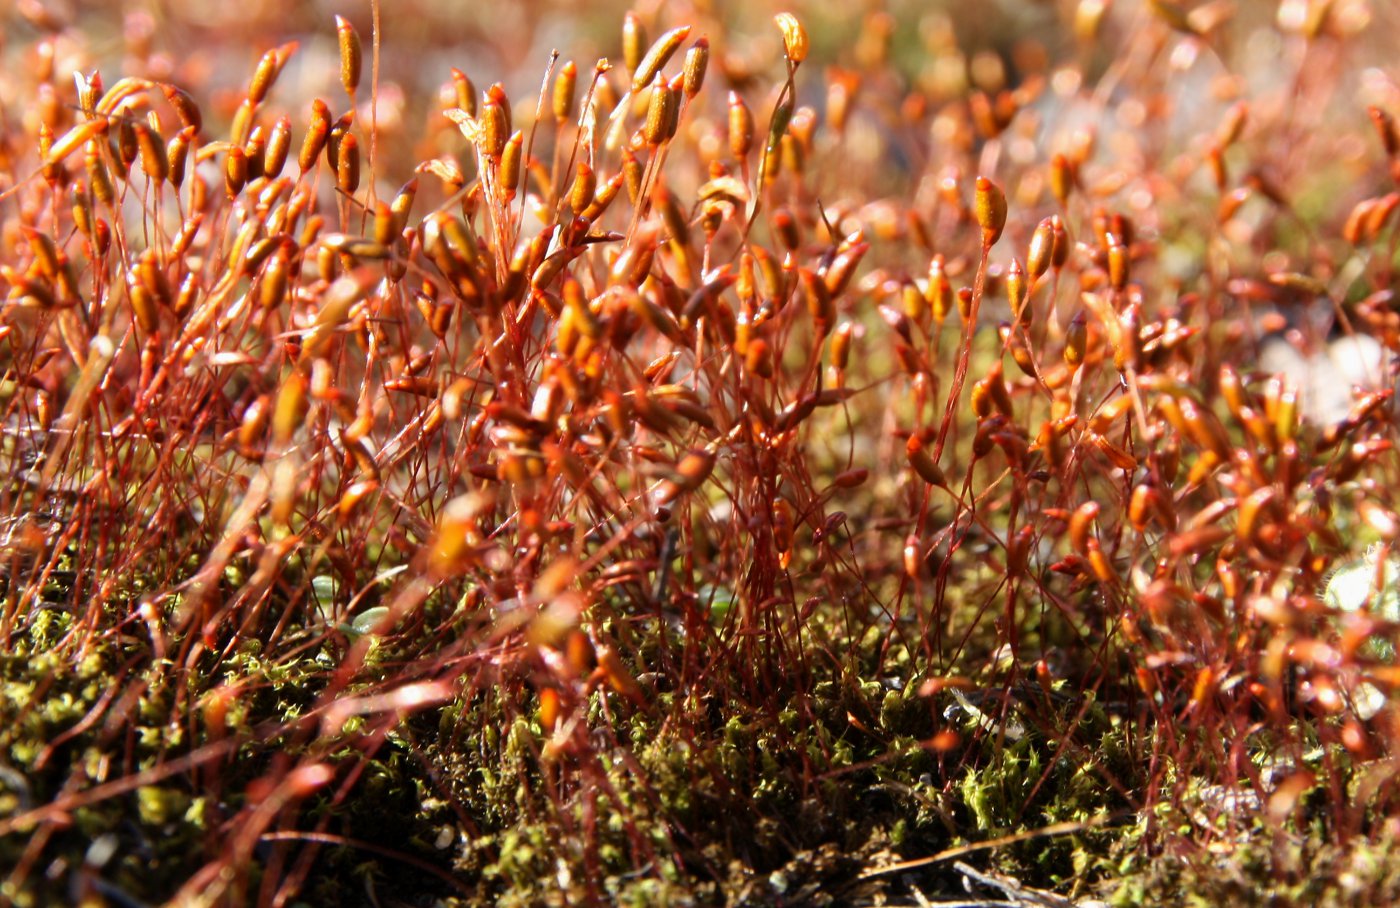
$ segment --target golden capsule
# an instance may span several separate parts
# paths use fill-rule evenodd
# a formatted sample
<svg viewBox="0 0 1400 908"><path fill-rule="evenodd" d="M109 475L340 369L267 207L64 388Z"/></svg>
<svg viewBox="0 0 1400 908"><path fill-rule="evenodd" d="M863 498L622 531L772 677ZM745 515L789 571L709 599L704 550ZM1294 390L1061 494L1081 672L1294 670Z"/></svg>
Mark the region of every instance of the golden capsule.
<svg viewBox="0 0 1400 908"><path fill-rule="evenodd" d="M652 85L642 134L647 143L652 146L658 146L670 140L678 128L679 102L677 95L659 73Z"/></svg>
<svg viewBox="0 0 1400 908"><path fill-rule="evenodd" d="M1047 217L1039 223L1031 238L1027 255L1027 268L1032 278L1039 278L1048 270L1051 264L1054 245L1053 221Z"/></svg>
<svg viewBox="0 0 1400 908"><path fill-rule="evenodd" d="M361 78L363 55L361 43L358 33L350 22L337 14L336 19L337 34L340 56L340 72L342 85L348 96L355 97Z"/></svg>
<svg viewBox="0 0 1400 908"><path fill-rule="evenodd" d="M243 148L234 145L227 150L225 164L225 186L227 195L230 200L235 199L242 191L248 179L248 163L246 154Z"/></svg>
<svg viewBox="0 0 1400 908"><path fill-rule="evenodd" d="M782 33L785 55L793 65L799 64L805 60L809 52L810 42L805 28L795 16L788 12L781 12L774 16L774 22Z"/></svg>
<svg viewBox="0 0 1400 908"><path fill-rule="evenodd" d="M90 142L85 152L85 165L89 183L96 198L104 204L111 205L115 199L115 190L105 161L102 157L98 145L94 142Z"/></svg>
<svg viewBox="0 0 1400 908"><path fill-rule="evenodd" d="M988 250L998 241L1003 232L1007 216L1007 202L1002 190L990 180L979 176L976 181L976 187L974 203L974 214L983 234L983 247Z"/></svg>
<svg viewBox="0 0 1400 908"><path fill-rule="evenodd" d="M701 37L687 53L683 67L684 79L682 89L687 98L693 99L702 88L708 65L710 54L710 46L707 38Z"/></svg>
<svg viewBox="0 0 1400 908"><path fill-rule="evenodd" d="M1024 328L1028 328L1031 320L1030 308L1027 304L1028 292L1026 273L1018 259L1013 259L1006 273L1005 280L1008 302L1012 313L1016 320Z"/></svg>
<svg viewBox="0 0 1400 908"><path fill-rule="evenodd" d="M280 71L280 61L278 51L273 48L264 53L255 69L246 93L247 100L254 106L262 104Z"/></svg>
<svg viewBox="0 0 1400 908"><path fill-rule="evenodd" d="M169 175L169 162L166 146L152 128L142 122L135 125L136 136L143 171L150 180L157 183L165 181Z"/></svg>
<svg viewBox="0 0 1400 908"><path fill-rule="evenodd" d="M937 254L930 262L928 277L924 295L936 323L941 324L945 321L953 305L953 289L944 269L944 258Z"/></svg>
<svg viewBox="0 0 1400 908"><path fill-rule="evenodd" d="M573 60L569 60L562 66L554 84L551 100L553 114L557 122L562 123L572 118L576 102L577 84L577 67Z"/></svg>
<svg viewBox="0 0 1400 908"><path fill-rule="evenodd" d="M1109 240L1106 254L1110 284L1115 290L1121 291L1126 288L1129 277L1129 255L1127 247L1110 233Z"/></svg>
<svg viewBox="0 0 1400 908"><path fill-rule="evenodd" d="M509 123L504 107L494 99L488 99L483 106L481 121L482 125L479 145L481 153L494 160L498 160L503 152L509 137Z"/></svg>
<svg viewBox="0 0 1400 908"><path fill-rule="evenodd" d="M622 30L622 47L624 64L629 72L635 72L640 65L647 46L647 38L646 31L638 15L634 12L629 10L624 15Z"/></svg>
<svg viewBox="0 0 1400 908"><path fill-rule="evenodd" d="M692 31L690 25L670 29L655 41L635 66L628 65L633 74L631 89L632 93L638 93L647 87L660 73L666 63Z"/></svg>
<svg viewBox="0 0 1400 908"><path fill-rule="evenodd" d="M513 199L521 182L523 148L524 138L522 132L518 130L512 134L501 150L498 181L506 202Z"/></svg>
<svg viewBox="0 0 1400 908"><path fill-rule="evenodd" d="M455 107L462 110L469 116L475 119L478 111L477 93L475 87L470 78L457 68L452 68L450 72L452 84Z"/></svg>
<svg viewBox="0 0 1400 908"><path fill-rule="evenodd" d="M291 125L289 116L281 116L273 126L265 146L263 157L263 175L271 179L280 176L288 156L291 138Z"/></svg>

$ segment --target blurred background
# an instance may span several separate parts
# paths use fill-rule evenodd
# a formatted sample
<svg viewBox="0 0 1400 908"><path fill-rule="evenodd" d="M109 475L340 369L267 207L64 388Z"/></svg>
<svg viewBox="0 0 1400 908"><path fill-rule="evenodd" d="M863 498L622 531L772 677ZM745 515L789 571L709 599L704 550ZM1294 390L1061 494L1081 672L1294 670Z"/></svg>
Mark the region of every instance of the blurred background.
<svg viewBox="0 0 1400 908"><path fill-rule="evenodd" d="M467 74L480 89L500 80L513 100L518 124L528 121L552 51L577 62L583 74L603 56L619 63L622 15L634 9L653 37L678 24L693 24L692 38L707 35L715 49L708 103L723 104L723 88L773 90L781 75L780 37L770 18L776 10L789 8L800 16L812 39L812 57L799 75L800 101L823 112L825 89L845 69L860 69L866 80L866 96L909 97L923 115L964 98L969 85L992 93L1044 75L1055 90L1038 94L1042 120L1066 132L1080 125L1073 115L1057 117L1054 105L1096 87L1122 49L1164 12L1150 0L917 0L840 3L709 0L678 2L599 0L582 4L536 0L465 5L449 0L389 0L382 5L380 120L386 138L399 129L419 137L422 125L440 126L440 96L454 66ZM334 110L345 102L338 84L335 15L356 25L369 50L373 15L368 0L320 0L316 2L196 0L10 0L0 36L7 71L35 73L44 66L33 58L36 37L51 36L53 78L60 92L72 92L71 72L100 69L108 85L121 75L141 75L175 82L216 103L204 116L217 128L231 115L262 52L291 41L299 45L274 89L273 100L300 126L311 98L326 98ZM1384 0L1192 0L1179 8L1209 30L1207 39L1183 41L1162 64L1178 72L1170 128L1189 134L1237 96L1273 95L1286 104L1291 84L1315 77L1343 80L1336 88L1366 103L1400 109L1400 93L1388 75L1394 35L1400 34L1400 4ZM1344 56L1312 60L1286 44L1286 35L1319 18L1345 41ZM22 109L34 84L9 78L0 85L0 102L11 112ZM420 156L436 150L395 146ZM1211 82L1227 71L1235 84ZM1056 138L1032 131L1035 140ZM1149 111L1129 111L1140 120Z"/></svg>

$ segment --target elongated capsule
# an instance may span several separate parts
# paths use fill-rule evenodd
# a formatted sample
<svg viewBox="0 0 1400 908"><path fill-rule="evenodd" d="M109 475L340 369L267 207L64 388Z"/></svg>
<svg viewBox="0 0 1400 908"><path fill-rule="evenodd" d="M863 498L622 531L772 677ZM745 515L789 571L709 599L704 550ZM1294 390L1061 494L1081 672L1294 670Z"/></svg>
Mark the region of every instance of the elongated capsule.
<svg viewBox="0 0 1400 908"><path fill-rule="evenodd" d="M453 67L450 72L451 76L452 101L444 102L448 106L454 106L466 112L470 117L475 118L478 110L477 91L469 77L459 69Z"/></svg>
<svg viewBox="0 0 1400 908"><path fill-rule="evenodd" d="M573 117L577 91L577 67L573 60L569 60L562 66L554 84L551 101L553 114L557 122L564 123Z"/></svg>
<svg viewBox="0 0 1400 908"><path fill-rule="evenodd" d="M1007 203L1001 188L984 177L979 176L976 181L974 212L977 221L983 232L983 247L989 249L996 244L1003 232L1007 216Z"/></svg>
<svg viewBox="0 0 1400 908"><path fill-rule="evenodd" d="M501 154L499 170L499 185L507 201L514 198L521 181L523 146L524 138L522 132L518 130L511 135L505 144Z"/></svg>
<svg viewBox="0 0 1400 908"><path fill-rule="evenodd" d="M774 16L774 21L782 33L785 53L789 61L795 65L804 61L809 52L809 39L805 28L795 16L788 12L781 12Z"/></svg>
<svg viewBox="0 0 1400 908"><path fill-rule="evenodd" d="M278 119L271 129L264 151L263 162L263 174L270 179L276 179L281 173L285 165L289 151L291 138L291 127L290 118L284 115Z"/></svg>
<svg viewBox="0 0 1400 908"><path fill-rule="evenodd" d="M643 128L643 136L649 145L658 146L669 140L675 133L678 126L679 104L677 93L672 90L664 78L659 73L652 85L645 122Z"/></svg>
<svg viewBox="0 0 1400 908"><path fill-rule="evenodd" d="M225 168L225 182L226 192L230 200L235 199L240 194L248 179L248 163L246 154L243 148L236 146L229 148L226 155Z"/></svg>
<svg viewBox="0 0 1400 908"><path fill-rule="evenodd" d="M302 371L293 371L288 375L279 391L271 417L273 440L279 446L285 446L293 437L304 421L309 408L308 388L309 380Z"/></svg>
<svg viewBox="0 0 1400 908"><path fill-rule="evenodd" d="M1072 550L1082 556L1087 556L1093 525L1101 510L1099 503L1091 500L1083 503L1071 515L1068 526L1068 534Z"/></svg>
<svg viewBox="0 0 1400 908"><path fill-rule="evenodd" d="M512 109L508 95L502 83L496 81L486 90L486 98L500 107L504 115L504 132L507 136L513 130Z"/></svg>
<svg viewBox="0 0 1400 908"><path fill-rule="evenodd" d="M1051 257L1051 265L1058 272L1067 263L1071 247L1070 239L1062 217L1058 214L1051 217L1053 241Z"/></svg>
<svg viewBox="0 0 1400 908"><path fill-rule="evenodd" d="M480 143L481 152L489 158L498 160L503 152L509 137L509 121L504 109L495 99L488 98L482 109Z"/></svg>
<svg viewBox="0 0 1400 908"><path fill-rule="evenodd" d="M860 241L838 253L824 273L824 282L832 297L839 297L848 287L858 265L870 248L870 243Z"/></svg>
<svg viewBox="0 0 1400 908"><path fill-rule="evenodd" d="M705 448L697 448L690 451L676 464L674 477L662 483L656 494L656 504L661 505L669 504L683 494L694 490L700 486L712 473L716 460L716 453Z"/></svg>
<svg viewBox="0 0 1400 908"><path fill-rule="evenodd" d="M906 451L907 457L916 474L925 482L934 486L946 488L947 482L945 474L929 452L924 441L918 433L911 434L906 444Z"/></svg>
<svg viewBox="0 0 1400 908"><path fill-rule="evenodd" d="M336 177L339 190L347 195L353 195L358 188L360 180L360 157L357 138L352 134L346 134L341 140L337 157Z"/></svg>
<svg viewBox="0 0 1400 908"><path fill-rule="evenodd" d="M942 324L952 310L954 292L950 281L946 273L943 255L935 255L930 262L927 282L924 293L925 299L936 323Z"/></svg>
<svg viewBox="0 0 1400 908"><path fill-rule="evenodd" d="M1136 485L1131 494L1128 512L1129 520L1134 529L1140 532L1145 530L1157 507L1155 497L1161 496L1155 487L1146 483Z"/></svg>
<svg viewBox="0 0 1400 908"><path fill-rule="evenodd" d="M280 70L279 55L277 49L270 49L261 57L248 86L245 98L253 105L260 105L265 99Z"/></svg>
<svg viewBox="0 0 1400 908"><path fill-rule="evenodd" d="M587 208L581 213L581 217L587 219L591 224L596 223L622 190L625 182L625 175L619 172L602 185Z"/></svg>
<svg viewBox="0 0 1400 908"><path fill-rule="evenodd" d="M129 276L127 286L128 296L136 323L143 333L149 335L155 333L159 328L158 315L155 301L149 290Z"/></svg>
<svg viewBox="0 0 1400 908"><path fill-rule="evenodd" d="M633 69L632 92L638 93L653 81L674 53L690 34L692 26L686 25L667 31L653 43L644 55Z"/></svg>
<svg viewBox="0 0 1400 908"><path fill-rule="evenodd" d="M298 157L298 162L302 176L314 168L317 160L326 145L331 127L330 111L326 103L319 98L312 101L311 120Z"/></svg>
<svg viewBox="0 0 1400 908"><path fill-rule="evenodd" d="M326 163L333 173L337 172L340 145L342 140L349 132L353 125L355 112L353 108L332 123L326 140L325 151L325 157Z"/></svg>
<svg viewBox="0 0 1400 908"><path fill-rule="evenodd" d="M644 167L630 148L624 148L622 153L621 170L629 200L635 205L641 193L642 180Z"/></svg>
<svg viewBox="0 0 1400 908"><path fill-rule="evenodd" d="M624 64L629 72L635 73L640 65L644 55L647 44L646 30L637 14L629 10L624 15L622 30L622 47Z"/></svg>
<svg viewBox="0 0 1400 908"><path fill-rule="evenodd" d="M831 339L831 364L838 370L843 370L847 368L849 361L849 356L855 328L851 322L845 321L838 326Z"/></svg>
<svg viewBox="0 0 1400 908"><path fill-rule="evenodd" d="M230 125L229 141L234 144L241 145L246 143L251 132L255 120L256 108L254 104L245 98L239 105L235 112Z"/></svg>
<svg viewBox="0 0 1400 908"><path fill-rule="evenodd" d="M693 99L702 88L710 56L710 46L707 38L701 37L686 54L683 67L683 92L688 99Z"/></svg>
<svg viewBox="0 0 1400 908"><path fill-rule="evenodd" d="M1009 306L1014 316L1023 328L1029 327L1031 312L1030 307L1026 305L1028 297L1028 288L1025 271L1019 259L1013 259L1007 270L1005 282Z"/></svg>
<svg viewBox="0 0 1400 908"><path fill-rule="evenodd" d="M739 95L731 90L728 101L728 137L730 150L733 157L741 161L747 158L753 147L755 124L752 113Z"/></svg>
<svg viewBox="0 0 1400 908"><path fill-rule="evenodd" d="M166 146L152 128L143 123L139 123L134 126L143 171L150 180L156 182L164 182L169 174L169 163Z"/></svg>
<svg viewBox="0 0 1400 908"><path fill-rule="evenodd" d="M267 394L261 394L244 411L237 434L240 452L247 456L257 450L257 446L266 431L272 416L272 402Z"/></svg>
<svg viewBox="0 0 1400 908"><path fill-rule="evenodd" d="M243 147L248 166L248 177L250 182L257 180L264 175L265 154L267 141L265 131L262 126L257 126L252 131Z"/></svg>
<svg viewBox="0 0 1400 908"><path fill-rule="evenodd" d="M287 245L281 245L270 259L262 275L259 297L259 303L264 310L276 309L285 301L287 292L291 251Z"/></svg>
<svg viewBox="0 0 1400 908"><path fill-rule="evenodd" d="M1062 206L1067 205L1074 181L1074 173L1073 168L1065 154L1056 153L1051 162L1050 183L1053 194Z"/></svg>
<svg viewBox="0 0 1400 908"><path fill-rule="evenodd" d="M190 147L195 135L192 127L186 127L170 139L166 146L167 172L167 178L171 185L178 189L183 185L187 171L187 164Z"/></svg>
<svg viewBox="0 0 1400 908"><path fill-rule="evenodd" d="M361 42L358 33L349 21L337 15L336 20L338 42L340 54L340 72L342 85L349 96L354 97L360 83L363 58Z"/></svg>
<svg viewBox="0 0 1400 908"><path fill-rule="evenodd" d="M176 86L165 83L159 83L163 94L181 122L182 126L193 130L193 134L197 135L202 129L202 115L197 105L189 94Z"/></svg>
<svg viewBox="0 0 1400 908"><path fill-rule="evenodd" d="M1107 261L1110 284L1116 290L1124 290L1128 284L1130 266L1128 248L1111 234L1109 234L1109 244L1107 250Z"/></svg>
<svg viewBox="0 0 1400 908"><path fill-rule="evenodd" d="M104 117L79 123L52 144L44 163L50 165L60 162L90 140L107 132L110 122Z"/></svg>
<svg viewBox="0 0 1400 908"><path fill-rule="evenodd" d="M23 226L21 229L29 243L37 267L41 275L47 280L51 282L56 279L59 269L59 256L57 248L53 240L49 235L35 229Z"/></svg>
<svg viewBox="0 0 1400 908"><path fill-rule="evenodd" d="M38 126L38 143L40 160L45 162L49 161L54 138L53 128L46 122L41 122ZM66 171L60 162L44 163L42 167L45 180L53 187L64 181Z"/></svg>
<svg viewBox="0 0 1400 908"><path fill-rule="evenodd" d="M1028 248L1027 259L1027 270L1033 278L1039 278L1049 270L1054 249L1054 233L1052 219L1046 218L1039 223L1033 234Z"/></svg>
<svg viewBox="0 0 1400 908"><path fill-rule="evenodd" d="M571 210L576 214L582 214L592 205L597 187L597 179L594 169L586 162L580 161L577 167L568 198Z"/></svg>
<svg viewBox="0 0 1400 908"><path fill-rule="evenodd" d="M399 236L407 226L416 198L419 185L417 177L411 179L402 186L390 204L390 209L394 219L392 235Z"/></svg>

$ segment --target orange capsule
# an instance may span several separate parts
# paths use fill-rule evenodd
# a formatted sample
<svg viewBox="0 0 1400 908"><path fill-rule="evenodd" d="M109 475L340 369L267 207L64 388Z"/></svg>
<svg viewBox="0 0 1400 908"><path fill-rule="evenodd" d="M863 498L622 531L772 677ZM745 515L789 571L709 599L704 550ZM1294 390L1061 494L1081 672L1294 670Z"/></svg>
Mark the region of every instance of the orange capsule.
<svg viewBox="0 0 1400 908"><path fill-rule="evenodd" d="M1114 444L1102 435L1092 431L1086 433L1088 439L1095 447L1109 462L1114 467L1130 474L1137 468L1137 460L1129 452Z"/></svg>
<svg viewBox="0 0 1400 908"><path fill-rule="evenodd" d="M1147 483L1136 485L1131 493L1128 512L1129 520L1134 529L1140 532L1145 530L1152 516L1152 498L1158 494L1155 488Z"/></svg>
<svg viewBox="0 0 1400 908"><path fill-rule="evenodd" d="M337 513L342 520L347 519L357 511L368 498L378 491L380 483L376 479L367 479L351 483L341 496L337 504Z"/></svg>
<svg viewBox="0 0 1400 908"><path fill-rule="evenodd" d="M498 173L499 188L506 201L512 200L515 196L521 180L524 137L522 132L517 130L509 138L502 149Z"/></svg>
<svg viewBox="0 0 1400 908"><path fill-rule="evenodd" d="M651 87L648 105L642 131L643 136L648 145L655 147L665 143L673 137L678 127L679 105L678 93L670 87L663 75L658 73Z"/></svg>
<svg viewBox="0 0 1400 908"><path fill-rule="evenodd" d="M918 578L922 561L921 545L918 536L913 533L906 537L902 550L902 557L904 572L911 580Z"/></svg>
<svg viewBox="0 0 1400 908"><path fill-rule="evenodd" d="M1007 217L1007 202L1002 190L990 180L979 176L976 181L974 204L974 214L983 234L983 249L990 249L1001 237Z"/></svg>
<svg viewBox="0 0 1400 908"><path fill-rule="evenodd" d="M1107 556L1103 551L1097 539L1092 537L1088 542L1088 550L1085 556L1096 579L1105 584L1112 584L1116 582L1117 577Z"/></svg>
<svg viewBox="0 0 1400 908"><path fill-rule="evenodd" d="M1068 526L1068 532L1071 548L1080 555L1087 555L1093 524L1100 512L1100 505L1095 501L1085 501L1071 515Z"/></svg>
<svg viewBox="0 0 1400 908"><path fill-rule="evenodd" d="M843 370L847 368L852 341L855 329L851 322L847 321L841 323L833 334L831 341L831 364L838 370Z"/></svg>
<svg viewBox="0 0 1400 908"><path fill-rule="evenodd" d="M1110 233L1107 251L1107 259L1110 284L1116 290L1122 291L1126 288L1129 275L1129 257L1127 247Z"/></svg>

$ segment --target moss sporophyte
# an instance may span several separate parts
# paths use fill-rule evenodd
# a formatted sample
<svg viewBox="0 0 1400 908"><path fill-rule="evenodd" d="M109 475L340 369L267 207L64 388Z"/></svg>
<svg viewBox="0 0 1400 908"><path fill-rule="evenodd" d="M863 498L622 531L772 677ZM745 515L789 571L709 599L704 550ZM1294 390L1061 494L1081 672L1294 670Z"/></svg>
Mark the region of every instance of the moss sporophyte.
<svg viewBox="0 0 1400 908"><path fill-rule="evenodd" d="M161 11L18 3L0 63L0 807L0 900L39 904L904 904L966 899L969 886L1013 900L1219 903L1246 891L1297 904L1393 904L1397 722L1396 308L1392 289L1400 172L1389 6L1367 0L1061 4L639 7L625 12L504 5L463 15L369 3L330 17L193 0Z"/></svg>

